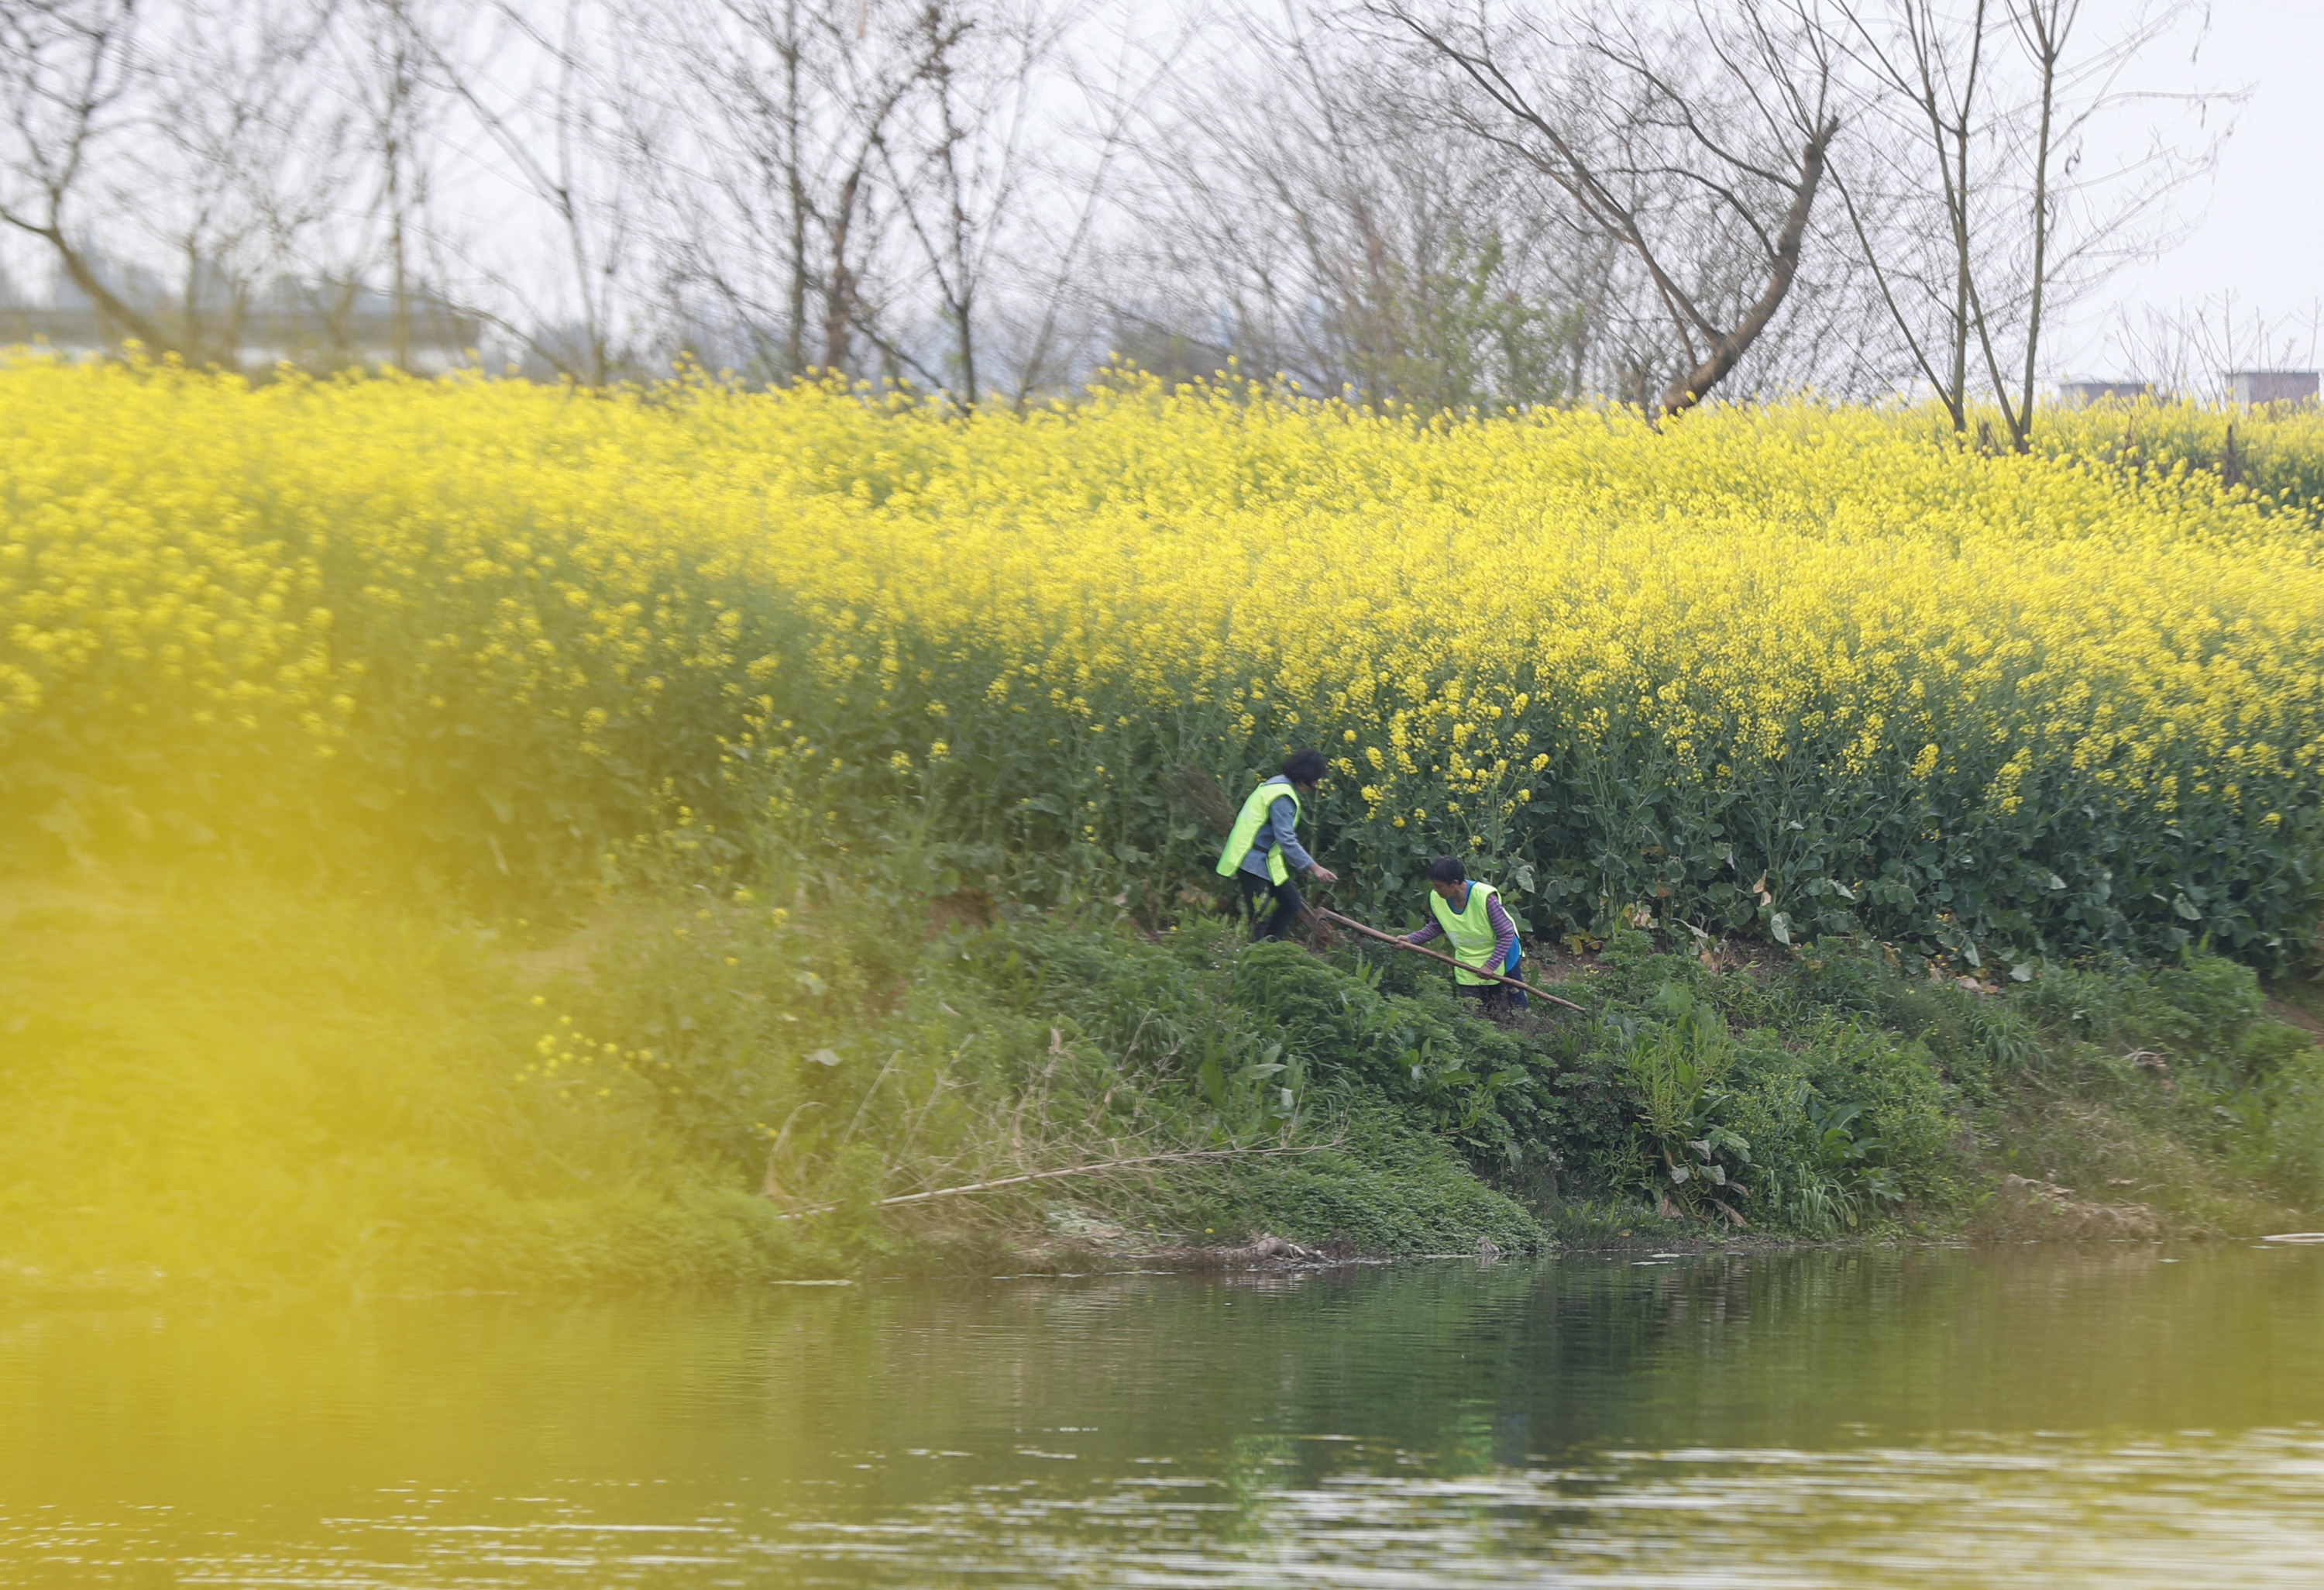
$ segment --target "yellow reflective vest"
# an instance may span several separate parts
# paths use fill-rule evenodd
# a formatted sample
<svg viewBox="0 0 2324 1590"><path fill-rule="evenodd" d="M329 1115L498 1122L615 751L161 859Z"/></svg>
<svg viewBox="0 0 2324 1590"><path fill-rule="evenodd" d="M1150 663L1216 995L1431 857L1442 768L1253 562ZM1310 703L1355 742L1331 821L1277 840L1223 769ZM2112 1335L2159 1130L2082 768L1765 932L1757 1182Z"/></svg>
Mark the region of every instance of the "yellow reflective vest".
<svg viewBox="0 0 2324 1590"><path fill-rule="evenodd" d="M1462 964L1455 972L1456 982L1470 985L1489 985L1493 979L1469 969L1472 967L1504 973L1506 968L1492 964L1498 936L1489 921L1489 902L1498 898L1498 891L1490 885L1471 880L1463 909L1456 913L1443 898L1432 890L1428 901L1436 921L1452 944L1454 958Z"/></svg>
<svg viewBox="0 0 2324 1590"><path fill-rule="evenodd" d="M1288 780L1280 776L1260 782L1246 800L1226 839L1215 870L1222 877L1233 876L1252 847L1275 800L1287 796L1293 801L1296 824L1303 809L1296 790ZM1269 844L1266 859L1271 883L1281 884L1288 881L1289 870L1279 845Z"/></svg>

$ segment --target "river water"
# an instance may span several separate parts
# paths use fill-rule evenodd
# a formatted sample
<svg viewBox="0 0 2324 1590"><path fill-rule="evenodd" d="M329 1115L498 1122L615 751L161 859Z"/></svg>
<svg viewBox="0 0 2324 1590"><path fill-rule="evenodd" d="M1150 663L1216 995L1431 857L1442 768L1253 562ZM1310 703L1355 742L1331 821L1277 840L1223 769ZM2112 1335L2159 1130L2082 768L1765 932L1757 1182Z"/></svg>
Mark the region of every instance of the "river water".
<svg viewBox="0 0 2324 1590"><path fill-rule="evenodd" d="M580 1302L494 1298L0 1314L0 1585L441 1586L983 1585L2316 1585L2324 1582L2324 1249L2239 1244L1419 1263L1291 1274L1106 1276L775 1288L756 1296Z"/></svg>

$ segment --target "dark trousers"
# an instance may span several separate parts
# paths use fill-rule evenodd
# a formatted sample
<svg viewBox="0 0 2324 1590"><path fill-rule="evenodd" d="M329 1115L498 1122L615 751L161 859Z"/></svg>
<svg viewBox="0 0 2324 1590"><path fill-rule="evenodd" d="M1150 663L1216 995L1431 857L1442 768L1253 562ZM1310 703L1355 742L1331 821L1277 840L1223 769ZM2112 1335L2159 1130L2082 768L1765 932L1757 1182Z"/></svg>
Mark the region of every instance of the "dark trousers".
<svg viewBox="0 0 2324 1590"><path fill-rule="evenodd" d="M1529 1002L1525 992L1504 984L1467 985L1455 982L1454 988L1459 995L1476 1000L1486 1012L1503 1013L1526 1009ZM1519 975L1518 968L1513 967L1505 972L1505 975Z"/></svg>
<svg viewBox="0 0 2324 1590"><path fill-rule="evenodd" d="M1283 938L1296 920L1304 906L1296 886L1287 881L1280 885L1247 871L1238 871L1236 875L1240 891L1240 903L1242 911L1254 919L1254 938L1262 940ZM1261 896L1273 900L1273 911L1260 921Z"/></svg>

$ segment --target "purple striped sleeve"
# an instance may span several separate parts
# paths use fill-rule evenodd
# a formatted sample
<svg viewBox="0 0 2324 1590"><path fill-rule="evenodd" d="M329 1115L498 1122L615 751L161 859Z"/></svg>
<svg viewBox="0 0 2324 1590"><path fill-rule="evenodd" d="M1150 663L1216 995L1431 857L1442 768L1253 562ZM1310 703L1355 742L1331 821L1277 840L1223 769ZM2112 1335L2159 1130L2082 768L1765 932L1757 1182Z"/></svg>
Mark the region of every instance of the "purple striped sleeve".
<svg viewBox="0 0 2324 1590"><path fill-rule="evenodd" d="M1506 911L1499 896L1495 895L1488 900L1488 920L1496 934L1495 957L1491 964L1492 969L1499 970L1507 966L1517 938L1517 929Z"/></svg>

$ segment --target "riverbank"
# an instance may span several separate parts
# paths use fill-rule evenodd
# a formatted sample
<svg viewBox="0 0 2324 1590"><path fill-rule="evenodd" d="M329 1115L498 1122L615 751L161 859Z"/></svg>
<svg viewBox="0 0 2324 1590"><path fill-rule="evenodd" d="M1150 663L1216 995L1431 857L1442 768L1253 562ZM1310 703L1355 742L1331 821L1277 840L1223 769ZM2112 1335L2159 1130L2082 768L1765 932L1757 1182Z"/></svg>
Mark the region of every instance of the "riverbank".
<svg viewBox="0 0 2324 1590"><path fill-rule="evenodd" d="M0 1112L0 1285L258 1291L715 1286L1010 1262L1065 1220L1120 1227L1161 1252L1251 1242L1394 1254L1759 1234L1808 1241L2277 1230L2324 1202L2324 1081L2309 1036L2271 1018L2255 977L2310 970L2324 891L2324 575L2313 559L2310 421L2233 416L2269 487L2149 465L2230 417L2177 414L2162 451L2062 421L2032 457L1986 458L1932 411L1793 403L1700 411L1655 429L1592 408L1429 421L1255 391L1111 380L1080 404L963 416L818 386L755 393L700 379L594 397L483 380L285 382L32 360L0 363L0 434L37 466L0 514L0 850L8 1111ZM1351 917L1416 925L1434 857L1452 854L1499 887L1533 957L1583 1009L1483 1021L1426 966L1377 946L1249 946L1217 915L1216 837L1200 818L1307 746L1330 763L1301 827ZM1221 578L1208 547L1270 546L1270 578Z"/></svg>
<svg viewBox="0 0 2324 1590"><path fill-rule="evenodd" d="M1842 1240L2196 1236L2299 1229L2324 1199L2324 1064L2308 1033L2271 1018L2247 969L2201 957L2168 968L2055 966L2006 990L1906 979L1871 947L1828 941L1796 954L1675 954L1629 933L1558 968L1586 1015L1542 1012L1500 1025L1465 1013L1415 958L1244 943L1229 925L1193 907L1159 924L1102 901L1040 913L795 883L786 891L632 890L560 923L481 922L444 911L192 877L11 885L0 908L12 1107L0 1125L0 1291L23 1296L714 1287L907 1271L1008 1273L1108 1247L1195 1265L1264 1236L1336 1257Z"/></svg>

